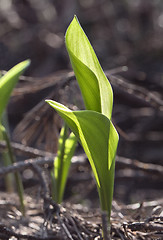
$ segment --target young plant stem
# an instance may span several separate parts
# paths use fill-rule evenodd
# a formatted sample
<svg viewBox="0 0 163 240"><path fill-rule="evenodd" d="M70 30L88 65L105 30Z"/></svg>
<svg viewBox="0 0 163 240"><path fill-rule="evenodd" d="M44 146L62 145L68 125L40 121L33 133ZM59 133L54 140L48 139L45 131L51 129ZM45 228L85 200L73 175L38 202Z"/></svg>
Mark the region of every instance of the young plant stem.
<svg viewBox="0 0 163 240"><path fill-rule="evenodd" d="M60 190L62 179L63 167L64 165L63 160L64 162L65 146L66 140L68 136L68 127L66 123L64 123L63 130L64 128L63 139L62 137L62 142L60 150L60 155L58 160L57 158L58 163L57 164L57 168L59 168L55 171L56 164L54 162L54 183L55 193L54 198L57 203L61 203L62 201L63 196L60 195L62 194ZM56 175L57 174L57 178ZM57 173L56 172L57 170Z"/></svg>
<svg viewBox="0 0 163 240"><path fill-rule="evenodd" d="M110 222L108 217L108 213L106 211L102 211L101 217L102 219L102 231L103 239L106 240L111 240L110 235Z"/></svg>
<svg viewBox="0 0 163 240"><path fill-rule="evenodd" d="M20 208L23 216L25 216L25 209L24 200L23 196L24 192L23 186L19 173L15 173L14 175L18 193L20 201ZM10 164L14 164L15 162L15 158L13 154L12 149L9 138L7 134L6 130L1 124L1 130L3 138L3 139L6 143L6 144L8 151L8 155L10 160Z"/></svg>
<svg viewBox="0 0 163 240"><path fill-rule="evenodd" d="M7 174L4 179L5 181L5 185L7 192L12 193L10 192L14 192L15 188L14 182L13 179L13 174ZM6 148L6 146L4 150L2 153L2 157L4 166L6 167L10 165L11 164L9 156L8 151ZM5 110L2 116L2 121L6 127L7 123L6 112ZM0 128L0 138L2 141L4 137L3 136L3 127L1 123Z"/></svg>
<svg viewBox="0 0 163 240"><path fill-rule="evenodd" d="M54 171L54 168L50 171L51 179L51 193L53 201L55 201L55 195L56 197L55 190L56 190L55 185ZM52 165L54 166L54 164Z"/></svg>
<svg viewBox="0 0 163 240"><path fill-rule="evenodd" d="M5 185L7 192L12 193L10 192L14 192L14 186L13 182L14 184L13 179L13 174L7 174L4 179L5 179ZM2 154L3 162L4 166L6 167L10 165L10 161L9 156L7 150L4 150Z"/></svg>

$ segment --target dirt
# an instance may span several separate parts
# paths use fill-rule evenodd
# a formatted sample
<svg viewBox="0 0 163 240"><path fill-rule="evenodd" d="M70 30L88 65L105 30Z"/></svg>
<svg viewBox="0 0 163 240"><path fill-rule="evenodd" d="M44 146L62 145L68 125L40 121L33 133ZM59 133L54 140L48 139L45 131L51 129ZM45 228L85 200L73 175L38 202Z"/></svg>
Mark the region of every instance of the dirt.
<svg viewBox="0 0 163 240"><path fill-rule="evenodd" d="M86 160L83 164L78 162L72 165L70 177L67 185L66 192L67 197L61 205L58 205L49 198L45 198L44 190L40 188L40 180L36 178L33 184L33 188L29 182L26 183L26 193L24 197L26 209L24 217L21 213L18 196L14 193L10 193L1 192L0 211L1 222L0 225L0 239L82 239L102 239L101 215L105 220L105 214L100 212L97 192L95 186L94 181L90 175L89 166ZM156 194L151 196L156 200L144 201L143 191L134 187L135 194L139 194L139 202L134 204L125 204L116 200L113 201L111 220L111 239L162 239L162 211L163 199ZM78 168L78 178L75 176ZM42 169L42 173L44 173L44 169Z"/></svg>

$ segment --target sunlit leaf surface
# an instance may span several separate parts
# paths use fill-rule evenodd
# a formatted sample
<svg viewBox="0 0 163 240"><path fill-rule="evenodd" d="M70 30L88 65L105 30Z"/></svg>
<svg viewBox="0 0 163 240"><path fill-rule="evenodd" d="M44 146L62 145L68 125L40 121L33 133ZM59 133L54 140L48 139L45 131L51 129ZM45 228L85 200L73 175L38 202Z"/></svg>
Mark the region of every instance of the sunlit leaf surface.
<svg viewBox="0 0 163 240"><path fill-rule="evenodd" d="M88 39L80 25L76 17L75 16L67 30L65 38L66 46L68 51L72 66L79 84L81 90L85 105L87 109L96 111L101 112L105 115L110 119L111 118L113 101L113 94L111 86L103 71L101 67L94 51Z"/></svg>
<svg viewBox="0 0 163 240"><path fill-rule="evenodd" d="M89 110L79 111L72 111L61 104L50 100L46 101L55 109L68 125L74 133L83 147L89 160L93 170L99 191L100 199L103 209L110 212L111 208L111 204L113 191L114 175L114 160L116 152L118 141L118 135L114 127L109 119L104 115L100 113L93 111Z"/></svg>
<svg viewBox="0 0 163 240"><path fill-rule="evenodd" d="M23 73L25 69L29 66L30 62L31 61L27 60L20 63L15 66L10 70L2 77L0 79L0 122L1 120L3 111L4 111L6 107L13 89L18 81L19 80L19 76Z"/></svg>

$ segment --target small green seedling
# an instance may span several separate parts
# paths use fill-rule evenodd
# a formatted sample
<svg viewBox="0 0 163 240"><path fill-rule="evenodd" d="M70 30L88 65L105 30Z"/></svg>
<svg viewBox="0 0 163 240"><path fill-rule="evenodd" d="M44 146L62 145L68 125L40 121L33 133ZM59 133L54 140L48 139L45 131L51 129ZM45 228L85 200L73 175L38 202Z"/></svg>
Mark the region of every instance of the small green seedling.
<svg viewBox="0 0 163 240"><path fill-rule="evenodd" d="M5 129L5 124L3 120L4 113L6 109L9 99L14 88L19 79L19 77L29 65L30 63L29 59L25 61L20 63L15 66L10 70L2 77L0 79L0 140L6 141L7 151L3 156L5 157L5 160L4 164L6 165L13 164L15 161L10 142L7 132L6 127ZM18 173L15 173L15 179L17 187L20 200L22 215L23 213L24 216L25 212L23 197L23 187L22 182Z"/></svg>
<svg viewBox="0 0 163 240"><path fill-rule="evenodd" d="M102 69L93 49L89 41L75 16L67 30L65 38L67 49L74 72L80 88L85 105L86 110L74 111L59 103L51 100L46 101L55 109L72 131L82 146L90 162L95 178L99 195L102 212L103 211L107 213L108 223L110 222L111 207L112 203L114 183L115 159L119 136L111 121L113 102L113 95L112 88Z"/></svg>
<svg viewBox="0 0 163 240"><path fill-rule="evenodd" d="M63 199L63 196L67 179L68 174L71 162L71 158L73 157L77 142L77 137L76 139L75 135L71 132L70 136L68 133L68 127L65 123L61 130L60 134L58 151L57 156L55 159L54 164L54 173L52 173L52 178L53 192L52 196L54 201L58 202L56 203L61 203Z"/></svg>

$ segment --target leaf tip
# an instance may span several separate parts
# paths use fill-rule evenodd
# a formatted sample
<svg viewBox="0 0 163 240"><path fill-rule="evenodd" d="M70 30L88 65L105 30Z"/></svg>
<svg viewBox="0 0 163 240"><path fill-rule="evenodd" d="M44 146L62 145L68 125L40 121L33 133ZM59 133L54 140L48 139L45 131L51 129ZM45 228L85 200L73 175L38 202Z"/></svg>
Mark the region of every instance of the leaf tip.
<svg viewBox="0 0 163 240"><path fill-rule="evenodd" d="M51 103L51 100L47 99L44 101L49 104Z"/></svg>
<svg viewBox="0 0 163 240"><path fill-rule="evenodd" d="M73 20L77 20L75 21L79 22L77 15L74 15L74 16Z"/></svg>
<svg viewBox="0 0 163 240"><path fill-rule="evenodd" d="M67 36L69 31L71 28L72 26L73 28L76 24L80 25L77 15L74 15L74 16L67 29L65 35L65 40Z"/></svg>
<svg viewBox="0 0 163 240"><path fill-rule="evenodd" d="M28 59L18 64L21 64L25 70L28 66L29 68L30 63L31 65L31 61L32 60Z"/></svg>
<svg viewBox="0 0 163 240"><path fill-rule="evenodd" d="M29 59L25 60L25 61L28 67L31 63L31 61L32 60Z"/></svg>

